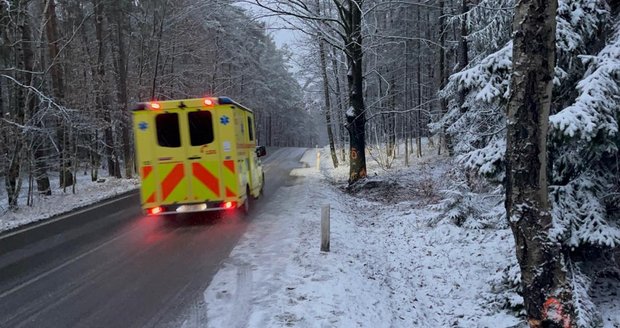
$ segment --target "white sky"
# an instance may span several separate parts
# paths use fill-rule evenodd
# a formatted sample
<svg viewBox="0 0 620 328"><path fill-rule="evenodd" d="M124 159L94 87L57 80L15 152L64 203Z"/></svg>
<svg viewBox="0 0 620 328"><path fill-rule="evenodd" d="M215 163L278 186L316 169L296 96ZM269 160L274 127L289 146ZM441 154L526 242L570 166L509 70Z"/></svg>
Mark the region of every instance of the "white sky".
<svg viewBox="0 0 620 328"><path fill-rule="evenodd" d="M270 33L279 48L286 44L293 48L295 44L298 40L301 32L289 29L290 27L286 22L286 20L278 16L274 16L268 11L253 4L253 1L243 1L235 4L255 14L262 21L266 23Z"/></svg>

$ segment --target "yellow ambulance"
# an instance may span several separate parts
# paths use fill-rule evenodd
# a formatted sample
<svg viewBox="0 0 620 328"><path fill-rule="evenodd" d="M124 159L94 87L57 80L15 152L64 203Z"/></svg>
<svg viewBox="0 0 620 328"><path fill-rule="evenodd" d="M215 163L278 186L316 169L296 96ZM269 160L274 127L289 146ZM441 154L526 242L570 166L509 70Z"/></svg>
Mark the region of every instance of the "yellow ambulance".
<svg viewBox="0 0 620 328"><path fill-rule="evenodd" d="M211 97L190 99L158 101L138 103L132 110L137 165L141 182L141 206L149 215L234 209L238 208L247 214L251 198L257 198L262 194L264 183L264 174L259 157L266 155L265 146L257 146L253 111L226 97Z"/></svg>

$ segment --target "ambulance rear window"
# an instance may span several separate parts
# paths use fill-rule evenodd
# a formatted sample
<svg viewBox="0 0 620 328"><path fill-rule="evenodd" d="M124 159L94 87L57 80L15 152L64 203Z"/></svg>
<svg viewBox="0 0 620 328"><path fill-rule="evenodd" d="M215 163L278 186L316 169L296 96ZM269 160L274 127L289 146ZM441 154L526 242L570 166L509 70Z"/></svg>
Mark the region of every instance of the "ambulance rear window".
<svg viewBox="0 0 620 328"><path fill-rule="evenodd" d="M254 140L253 124L252 119L251 117L248 117L248 126L249 140L252 141Z"/></svg>
<svg viewBox="0 0 620 328"><path fill-rule="evenodd" d="M176 148L181 146L179 122L178 114L174 113L164 113L156 116L156 123L157 137L158 143L161 147Z"/></svg>
<svg viewBox="0 0 620 328"><path fill-rule="evenodd" d="M191 146L199 146L203 145L208 144L214 141L214 137L212 120L212 116L210 111L199 111L195 112L190 112L188 115Z"/></svg>

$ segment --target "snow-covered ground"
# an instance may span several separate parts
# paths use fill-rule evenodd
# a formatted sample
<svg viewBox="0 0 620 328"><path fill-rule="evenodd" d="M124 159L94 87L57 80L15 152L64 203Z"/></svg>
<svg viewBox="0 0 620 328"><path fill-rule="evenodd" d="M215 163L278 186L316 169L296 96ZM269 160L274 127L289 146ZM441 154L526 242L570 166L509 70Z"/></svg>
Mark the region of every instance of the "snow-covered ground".
<svg viewBox="0 0 620 328"><path fill-rule="evenodd" d="M508 310L502 308L508 299L520 297L502 287L503 275L512 260L514 244L510 230L470 230L447 223L430 228L427 223L433 213L427 205L438 200L430 187L440 185L449 162L443 158L431 155L419 160L412 158L412 165L405 169L402 162L396 163L396 169L385 172L369 161L369 172L378 172L371 180L388 181L393 185L391 194L384 195L385 186L374 194L372 188L354 197L341 190L347 176L347 166L333 170L327 151L322 149L322 171L315 170L315 150L308 151L302 160L310 167L291 172L299 178L295 185L282 188L277 194L275 203L282 205L259 213L243 238L205 291L203 306L192 309L183 327L498 327L519 327L525 324ZM331 207L331 252L320 252L320 212L323 205ZM619 302L610 297L601 305L606 327L620 327Z"/></svg>
<svg viewBox="0 0 620 328"><path fill-rule="evenodd" d="M208 327L509 327L519 324L520 320L505 310L500 309L492 289L500 283L504 270L510 263L509 255L513 244L509 230L470 231L448 224L429 229L427 222L431 214L426 205L432 196L427 184L440 179L446 167L445 160L432 156L413 163L411 167L388 173L369 163L370 172L378 172L377 181L387 175L399 180L391 195L382 195L378 201L371 192L360 198L355 198L339 189L346 180L347 168L333 169L324 149L321 173L315 167L315 151L308 151L302 160L310 167L291 172L299 178L295 185L280 189L273 203L282 205L259 212L245 235L204 293L206 307L193 309L183 327L203 326L206 317ZM320 212L323 205L331 207L331 252L320 252ZM410 188L400 190L397 185Z"/></svg>
<svg viewBox="0 0 620 328"><path fill-rule="evenodd" d="M74 210L81 207L87 206L102 200L139 188L139 183L138 179L120 179L105 177L101 178L102 182L92 182L90 175L78 174L74 194L72 187L67 187L65 191L61 188L57 188L59 184L58 176L51 176L50 180L52 187L52 196L44 196L33 193L33 206L27 206L27 180L23 180L22 187L23 189L18 202L19 209L15 211L8 210L8 201L4 188L0 192L0 232L12 229L30 223L42 220ZM0 179L1 186L4 187L4 180ZM102 177L103 171L99 176Z"/></svg>

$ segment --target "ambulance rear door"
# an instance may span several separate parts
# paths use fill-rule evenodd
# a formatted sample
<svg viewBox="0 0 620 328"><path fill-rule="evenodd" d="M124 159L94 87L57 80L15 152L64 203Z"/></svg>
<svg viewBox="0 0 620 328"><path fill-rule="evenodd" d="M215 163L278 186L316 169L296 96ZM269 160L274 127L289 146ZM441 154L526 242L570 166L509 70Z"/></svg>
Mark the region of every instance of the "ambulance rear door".
<svg viewBox="0 0 620 328"><path fill-rule="evenodd" d="M182 134L185 119L183 110L177 109L168 109L164 111L154 111L155 135L153 156L152 161L154 162L152 175L158 191L154 196L158 203L163 205L167 205L188 202L188 180L186 176L186 151Z"/></svg>
<svg viewBox="0 0 620 328"><path fill-rule="evenodd" d="M223 201L225 192L221 183L222 165L220 158L221 154L217 140L217 127L214 122L216 118L215 106L208 107L199 107L186 110L188 129L187 128L188 137L187 152L186 156L189 174L191 175L190 184L190 203L203 203L207 201Z"/></svg>

